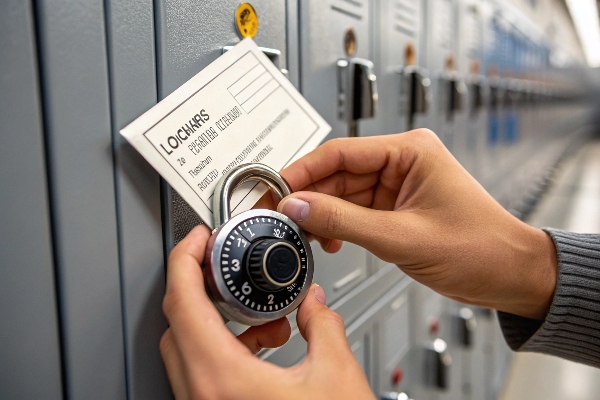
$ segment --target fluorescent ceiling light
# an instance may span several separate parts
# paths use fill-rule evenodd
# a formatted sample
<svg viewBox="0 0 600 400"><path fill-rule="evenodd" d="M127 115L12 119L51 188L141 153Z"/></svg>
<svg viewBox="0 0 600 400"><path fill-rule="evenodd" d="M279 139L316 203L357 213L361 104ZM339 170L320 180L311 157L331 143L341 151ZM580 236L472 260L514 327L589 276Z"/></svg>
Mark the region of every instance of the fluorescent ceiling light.
<svg viewBox="0 0 600 400"><path fill-rule="evenodd" d="M598 11L597 0L566 0L567 5L582 45L589 67L600 67L600 21Z"/></svg>

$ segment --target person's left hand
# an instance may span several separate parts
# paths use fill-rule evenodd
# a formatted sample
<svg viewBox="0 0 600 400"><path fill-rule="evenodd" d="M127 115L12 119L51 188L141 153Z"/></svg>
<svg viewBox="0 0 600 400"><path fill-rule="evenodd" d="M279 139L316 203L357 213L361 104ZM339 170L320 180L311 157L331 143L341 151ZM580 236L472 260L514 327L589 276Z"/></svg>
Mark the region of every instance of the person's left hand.
<svg viewBox="0 0 600 400"><path fill-rule="evenodd" d="M347 342L343 320L325 305L325 294L319 286L313 284L298 310L297 323L301 334L308 341L308 354L302 362L290 368L283 368L264 361L253 355L262 348L282 346L290 338L290 324L285 318L260 326L252 327L236 338L227 328L221 316L206 294L201 266L210 232L206 226L197 226L172 251L169 257L167 273L167 288L163 303L163 309L170 326L161 339L160 348L175 397L179 399L307 399L327 399L336 398L373 399L368 383Z"/></svg>

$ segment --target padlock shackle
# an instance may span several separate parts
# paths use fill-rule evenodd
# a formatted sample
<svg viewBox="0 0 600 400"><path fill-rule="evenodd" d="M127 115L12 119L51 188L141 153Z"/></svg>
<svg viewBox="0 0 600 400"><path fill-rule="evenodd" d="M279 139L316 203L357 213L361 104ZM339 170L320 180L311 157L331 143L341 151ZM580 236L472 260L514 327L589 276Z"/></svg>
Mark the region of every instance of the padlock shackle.
<svg viewBox="0 0 600 400"><path fill-rule="evenodd" d="M231 218L231 198L234 191L238 186L248 181L257 181L265 183L277 196L280 200L292 193L290 188L286 181L273 169L263 164L257 163L251 163L249 164L243 164L234 168L218 182L213 195L213 227L217 228L226 222Z"/></svg>

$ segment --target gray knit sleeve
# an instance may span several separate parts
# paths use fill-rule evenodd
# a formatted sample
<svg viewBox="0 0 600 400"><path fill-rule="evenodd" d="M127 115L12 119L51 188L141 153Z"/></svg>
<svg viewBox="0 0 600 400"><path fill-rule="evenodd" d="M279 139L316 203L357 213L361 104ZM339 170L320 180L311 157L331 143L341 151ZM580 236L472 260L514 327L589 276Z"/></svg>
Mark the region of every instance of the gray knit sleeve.
<svg viewBox="0 0 600 400"><path fill-rule="evenodd" d="M521 317L498 311L499 320L505 338L509 346L514 350L546 353L600 368L600 235L580 234L551 229L544 229L552 238L556 247L558 256L558 277L556 291L546 319L541 321Z"/></svg>

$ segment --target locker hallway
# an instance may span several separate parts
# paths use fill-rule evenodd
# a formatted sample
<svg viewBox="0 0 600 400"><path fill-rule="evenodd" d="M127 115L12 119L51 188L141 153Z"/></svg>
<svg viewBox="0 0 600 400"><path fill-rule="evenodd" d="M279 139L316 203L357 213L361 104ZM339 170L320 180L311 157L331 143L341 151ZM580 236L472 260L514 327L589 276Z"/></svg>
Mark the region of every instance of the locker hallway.
<svg viewBox="0 0 600 400"><path fill-rule="evenodd" d="M551 188L542 199L527 222L537 227L551 227L581 233L600 233L600 139L593 139L560 165L553 181ZM587 366L547 355L531 353L516 353L513 358L502 395L502 400L517 399L557 399L586 400L597 399L600 392L600 370Z"/></svg>

